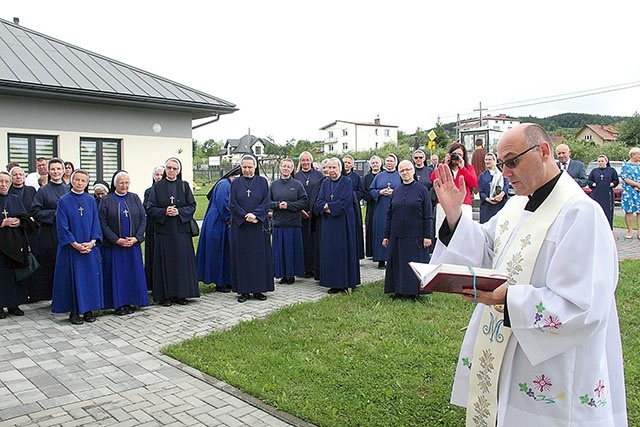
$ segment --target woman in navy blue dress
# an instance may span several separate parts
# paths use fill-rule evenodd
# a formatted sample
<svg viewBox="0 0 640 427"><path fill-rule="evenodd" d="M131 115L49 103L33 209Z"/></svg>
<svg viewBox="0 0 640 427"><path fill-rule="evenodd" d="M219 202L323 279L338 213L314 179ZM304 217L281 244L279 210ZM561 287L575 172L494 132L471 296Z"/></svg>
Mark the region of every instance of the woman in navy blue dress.
<svg viewBox="0 0 640 427"><path fill-rule="evenodd" d="M206 284L216 283L216 292L231 293L230 237L231 215L229 200L231 184L241 173L241 166L236 166L216 183L207 195L209 202L202 224L196 255L196 260L198 280Z"/></svg>
<svg viewBox="0 0 640 427"><path fill-rule="evenodd" d="M429 194L427 187L414 179L415 168L411 162L405 160L400 162L398 169L403 184L396 188L391 196L382 246L388 247L389 255L385 276L385 293L392 293L394 298L401 297L407 297L415 301L419 293L419 280L415 275L408 263L413 262L428 263L430 258L429 247L432 243L433 211Z"/></svg>
<svg viewBox="0 0 640 427"><path fill-rule="evenodd" d="M239 294L237 301L243 303L249 299L252 293L254 298L260 301L267 300L265 293L274 290L273 264L268 215L270 202L268 182L265 178L258 175L257 161L254 157L246 155L241 160L242 176L234 180L231 186L230 196L231 224L231 242L230 240L232 289Z"/></svg>
<svg viewBox="0 0 640 427"><path fill-rule="evenodd" d="M115 314L120 316L133 313L135 307L149 306L146 280L142 258L141 244L144 239L146 224L145 210L138 195L129 192L130 179L127 171L116 171L112 180L111 192L102 199L99 208L99 217L103 235L103 245L102 249L104 278L104 308L115 308Z"/></svg>
<svg viewBox="0 0 640 427"><path fill-rule="evenodd" d="M591 190L590 197L598 203L602 208L607 218L612 229L613 229L613 216L615 195L613 190L619 183L619 178L615 169L610 166L608 157L601 154L598 158L598 167L593 169L588 176L588 186Z"/></svg>
<svg viewBox="0 0 640 427"><path fill-rule="evenodd" d="M58 247L58 238L56 228L56 212L58 200L70 191L70 187L62 181L64 162L58 158L54 158L48 161L49 182L38 189L31 206L30 214L40 226L36 243L32 245L34 254L41 266L32 276L29 289L29 301L34 302L42 300L51 300L52 294L54 272Z"/></svg>
<svg viewBox="0 0 640 427"><path fill-rule="evenodd" d="M369 193L375 202L375 208L372 220L372 243L373 261L378 263L378 268L385 268L388 255L388 250L381 243L383 238L387 215L391 197L395 188L401 185L401 180L396 168L397 168L398 160L396 155L392 153L385 158L385 164L384 169L376 175L372 182Z"/></svg>

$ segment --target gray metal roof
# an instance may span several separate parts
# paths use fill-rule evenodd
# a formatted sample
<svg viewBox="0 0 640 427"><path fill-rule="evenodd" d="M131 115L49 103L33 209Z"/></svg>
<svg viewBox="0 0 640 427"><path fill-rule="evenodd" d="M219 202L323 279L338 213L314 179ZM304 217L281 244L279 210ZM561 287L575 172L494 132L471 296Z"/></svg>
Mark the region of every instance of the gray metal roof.
<svg viewBox="0 0 640 427"><path fill-rule="evenodd" d="M225 144L225 148L229 146L232 148L231 153L236 154L240 154L253 153L252 147L259 141L264 144L263 140L252 135L245 135L239 139L227 139Z"/></svg>
<svg viewBox="0 0 640 427"><path fill-rule="evenodd" d="M207 117L217 114L227 114L236 111L235 104L139 69L47 36L7 21L0 18L0 93L94 102L134 106L141 106L191 112L194 119Z"/></svg>

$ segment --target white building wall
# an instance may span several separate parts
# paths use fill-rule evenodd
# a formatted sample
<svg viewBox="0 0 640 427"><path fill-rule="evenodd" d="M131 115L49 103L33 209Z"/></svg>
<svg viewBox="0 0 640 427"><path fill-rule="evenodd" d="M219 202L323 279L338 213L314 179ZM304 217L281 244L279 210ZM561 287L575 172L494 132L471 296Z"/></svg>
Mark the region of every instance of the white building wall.
<svg viewBox="0 0 640 427"><path fill-rule="evenodd" d="M191 114L138 108L123 108L111 106L56 101L31 98L0 96L0 166L4 167L8 161L8 134L38 134L58 136L58 154L63 160L72 162L76 168L80 167L80 138L100 138L121 140L121 166L131 174L131 191L142 197L145 189L151 185L153 168L158 164L162 164L170 157L176 157L181 160L183 168L183 179L191 183L193 178L192 165ZM156 123L160 125L159 133L154 131L153 127ZM91 182L95 181L96 177L91 177Z"/></svg>
<svg viewBox="0 0 640 427"><path fill-rule="evenodd" d="M337 123L323 131L324 151L326 155L333 154L341 154L348 151L353 152L359 152L382 147L385 143L390 142L397 144L397 128L380 125L357 124L338 121ZM331 131L333 136L329 137ZM385 135L387 130L389 135ZM344 134L345 130L347 134Z"/></svg>

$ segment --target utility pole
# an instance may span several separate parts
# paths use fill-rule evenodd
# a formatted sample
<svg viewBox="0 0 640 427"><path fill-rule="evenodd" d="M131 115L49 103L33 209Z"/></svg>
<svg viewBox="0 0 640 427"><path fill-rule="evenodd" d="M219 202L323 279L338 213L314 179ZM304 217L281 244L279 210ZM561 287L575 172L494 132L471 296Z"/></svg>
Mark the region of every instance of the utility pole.
<svg viewBox="0 0 640 427"><path fill-rule="evenodd" d="M483 112L482 104L483 103L479 102L479 109L474 109L474 111L479 111L479 127L482 127L483 123L482 122L482 110Z"/></svg>

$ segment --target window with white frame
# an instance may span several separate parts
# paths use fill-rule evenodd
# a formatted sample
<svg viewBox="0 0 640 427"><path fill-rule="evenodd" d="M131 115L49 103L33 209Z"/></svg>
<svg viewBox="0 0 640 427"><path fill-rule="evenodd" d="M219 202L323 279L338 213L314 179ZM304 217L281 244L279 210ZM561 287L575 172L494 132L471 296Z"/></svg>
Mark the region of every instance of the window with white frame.
<svg viewBox="0 0 640 427"><path fill-rule="evenodd" d="M342 149L344 150L348 150L348 142L343 142L342 145Z"/></svg>
<svg viewBox="0 0 640 427"><path fill-rule="evenodd" d="M328 138L333 138L333 131L329 131L328 134Z"/></svg>
<svg viewBox="0 0 640 427"><path fill-rule="evenodd" d="M331 152L335 149L334 148L333 144L329 144L331 145L328 145L328 151Z"/></svg>
<svg viewBox="0 0 640 427"><path fill-rule="evenodd" d="M584 139L588 141L592 140L592 135L588 134L587 133L584 137Z"/></svg>
<svg viewBox="0 0 640 427"><path fill-rule="evenodd" d="M385 131L384 132L386 137L389 137L390 135L390 131L389 129L385 129Z"/></svg>
<svg viewBox="0 0 640 427"><path fill-rule="evenodd" d="M88 138L81 138L80 143L80 168L87 170L89 172L91 181L102 180L110 182L115 171L121 170L121 140L116 139Z"/></svg>
<svg viewBox="0 0 640 427"><path fill-rule="evenodd" d="M8 136L8 144L9 148L8 159L9 162L16 162L28 173L36 170L35 164L37 158L45 157L47 160L58 156L58 137L49 135L10 134Z"/></svg>
<svg viewBox="0 0 640 427"><path fill-rule="evenodd" d="M260 156L262 156L263 152L262 148L264 148L260 145L256 144L254 147L254 151L255 155Z"/></svg>
<svg viewBox="0 0 640 427"><path fill-rule="evenodd" d="M348 131L347 129L343 129L342 134L343 132L343 136L347 136L348 135Z"/></svg>

